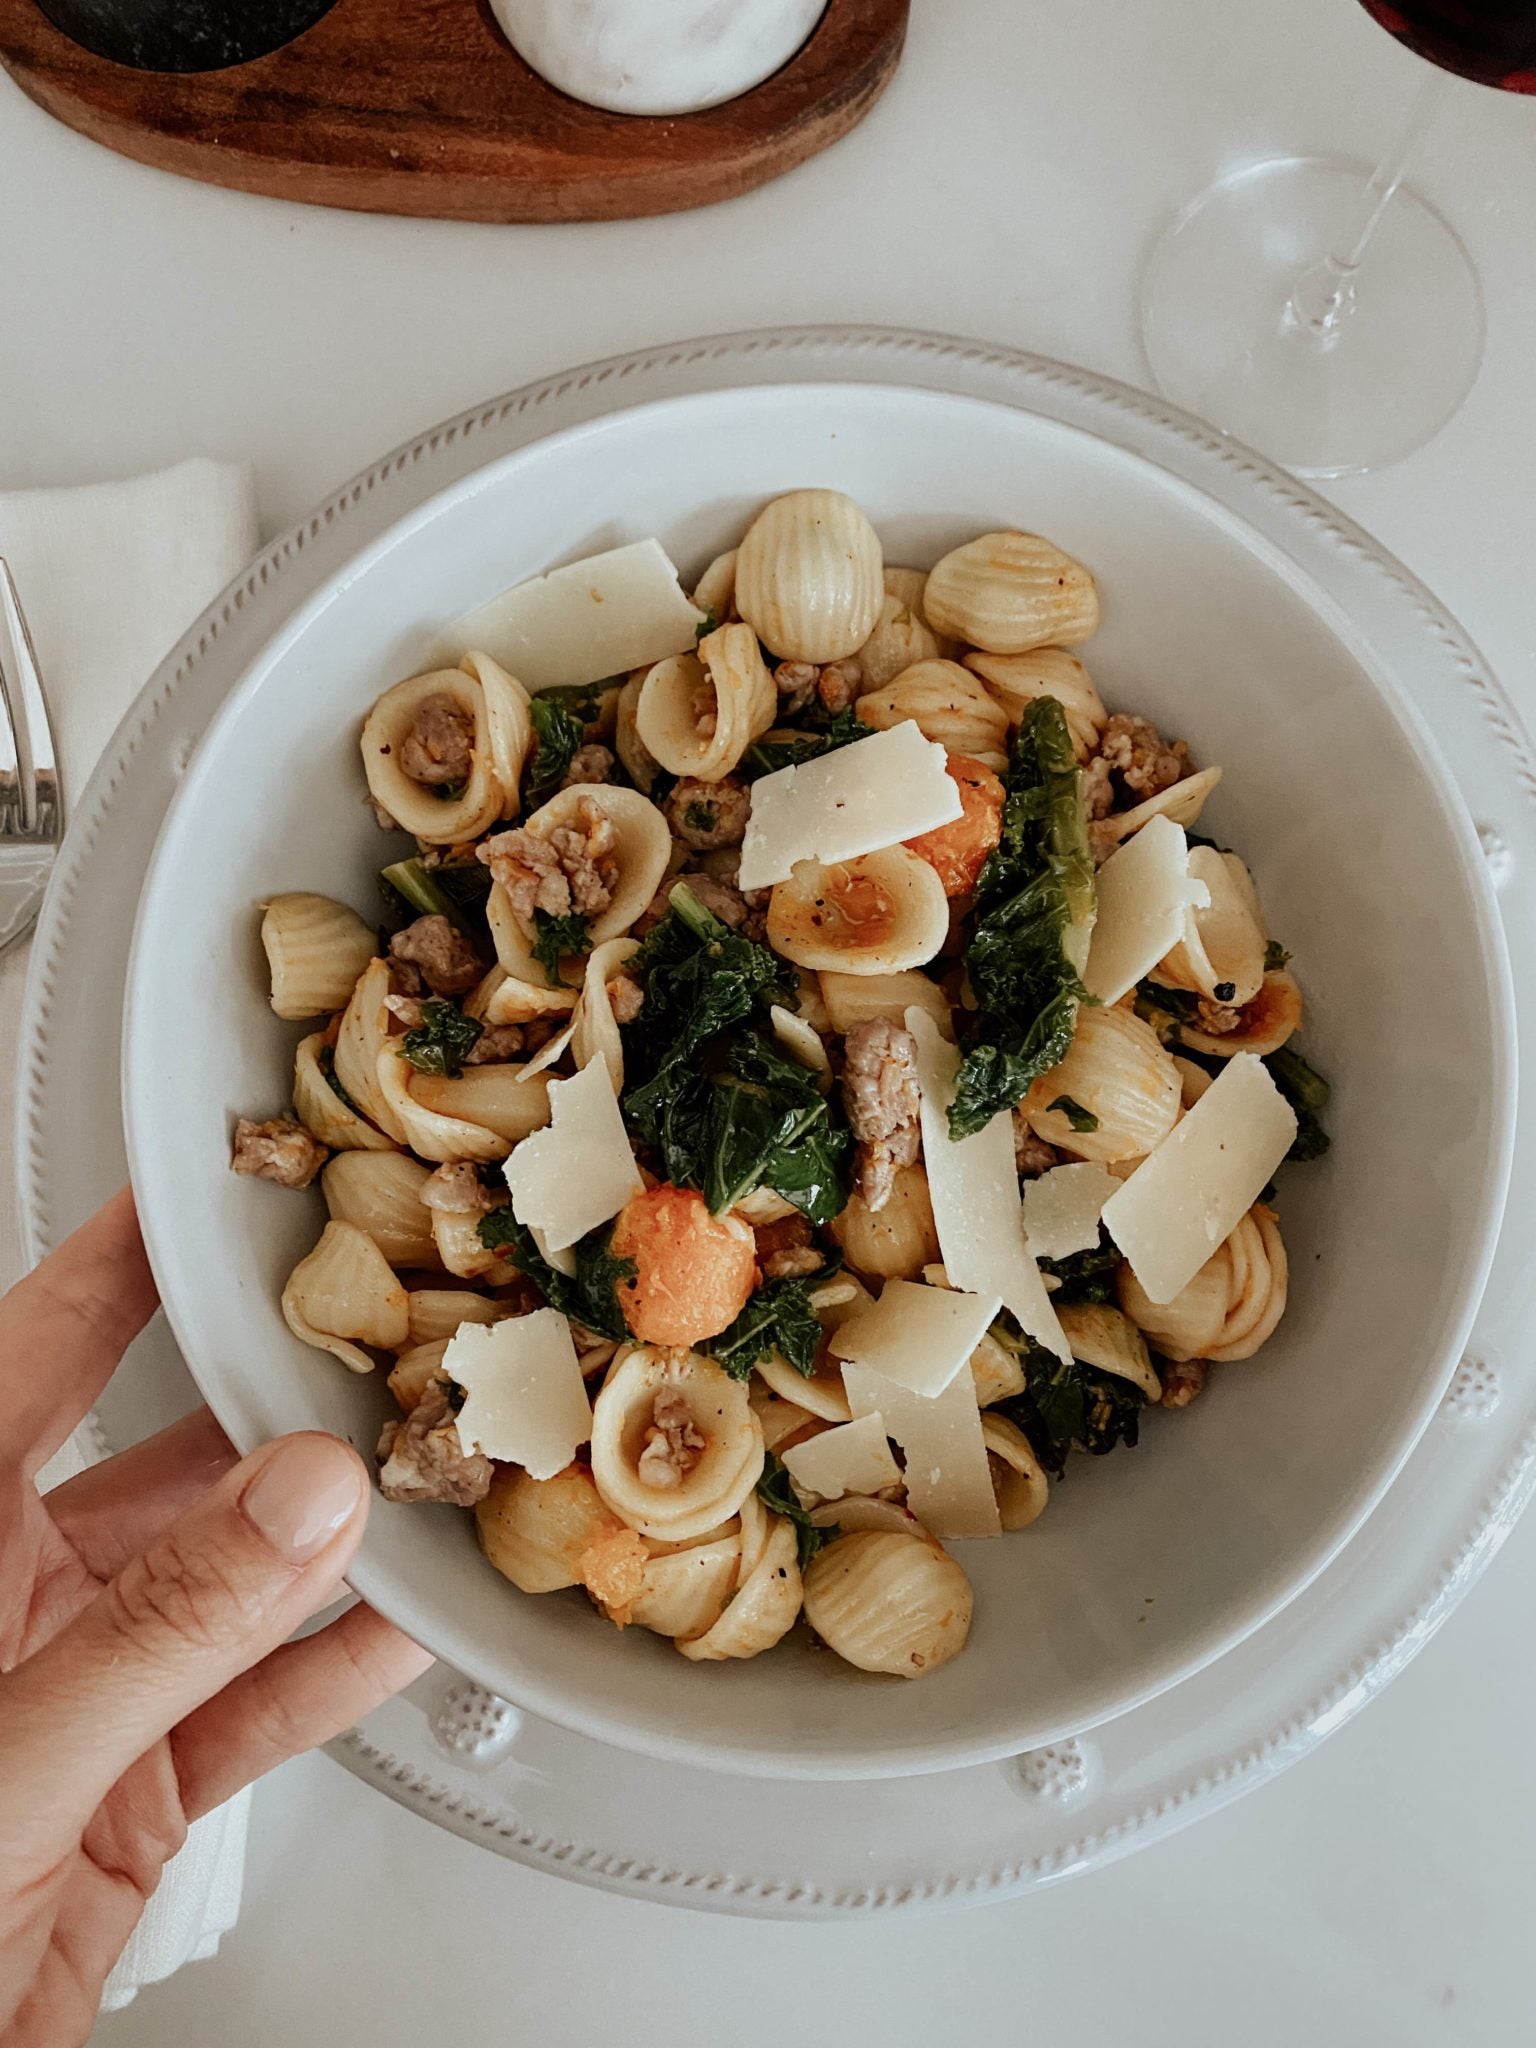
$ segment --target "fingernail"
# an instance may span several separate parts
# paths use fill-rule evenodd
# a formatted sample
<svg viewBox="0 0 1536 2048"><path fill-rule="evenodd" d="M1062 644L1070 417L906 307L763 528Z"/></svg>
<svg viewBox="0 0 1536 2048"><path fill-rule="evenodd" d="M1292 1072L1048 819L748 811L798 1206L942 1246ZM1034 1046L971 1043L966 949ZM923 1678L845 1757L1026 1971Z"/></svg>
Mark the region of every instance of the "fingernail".
<svg viewBox="0 0 1536 2048"><path fill-rule="evenodd" d="M307 1433L282 1444L268 1456L239 1498L242 1512L278 1553L293 1563L303 1564L320 1552L356 1513L363 1495L363 1474L357 1460L337 1438Z"/></svg>

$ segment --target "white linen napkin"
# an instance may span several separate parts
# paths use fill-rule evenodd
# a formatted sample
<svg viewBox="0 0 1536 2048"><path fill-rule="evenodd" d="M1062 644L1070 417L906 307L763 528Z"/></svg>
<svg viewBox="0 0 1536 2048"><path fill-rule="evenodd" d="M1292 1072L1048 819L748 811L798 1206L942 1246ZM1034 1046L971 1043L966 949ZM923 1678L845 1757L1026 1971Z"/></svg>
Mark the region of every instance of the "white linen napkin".
<svg viewBox="0 0 1536 2048"><path fill-rule="evenodd" d="M53 720L67 805L76 802L104 745L140 687L184 630L255 552L258 536L251 466L195 459L128 481L71 488L0 491L0 554L9 562L33 638ZM238 1916L243 1876L248 1793L193 1825L183 1849L170 1865L105 1990L104 2010L126 2006L141 1986L167 1977L189 1960L211 1956ZM0 962L0 1039L9 1061L16 1045L26 947L17 947ZM0 1175L0 1283L9 1284L23 1264L12 1174ZM41 1484L51 1487L97 1460L103 1450L93 1420L88 1420L44 1471ZM0 1091L0 1142L6 1159L14 1157L14 1090Z"/></svg>

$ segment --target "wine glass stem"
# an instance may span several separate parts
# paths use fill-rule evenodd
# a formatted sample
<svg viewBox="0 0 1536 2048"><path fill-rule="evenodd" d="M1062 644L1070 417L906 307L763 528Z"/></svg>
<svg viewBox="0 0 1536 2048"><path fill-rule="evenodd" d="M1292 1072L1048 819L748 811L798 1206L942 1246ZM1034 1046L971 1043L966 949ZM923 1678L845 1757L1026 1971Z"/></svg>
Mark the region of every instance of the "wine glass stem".
<svg viewBox="0 0 1536 2048"><path fill-rule="evenodd" d="M1326 346L1338 336L1353 309L1358 271L1370 242L1421 143L1450 85L1446 73L1433 70L1420 88L1395 147L1381 160L1365 187L1349 230L1334 250L1303 272L1294 286L1286 310L1286 324L1306 331L1319 345Z"/></svg>

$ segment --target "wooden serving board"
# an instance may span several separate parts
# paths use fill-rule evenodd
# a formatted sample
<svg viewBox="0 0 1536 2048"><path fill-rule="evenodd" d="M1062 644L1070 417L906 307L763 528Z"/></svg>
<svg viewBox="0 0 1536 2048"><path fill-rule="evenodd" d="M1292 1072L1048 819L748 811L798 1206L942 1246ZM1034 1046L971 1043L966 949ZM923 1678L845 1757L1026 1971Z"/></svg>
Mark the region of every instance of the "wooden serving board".
<svg viewBox="0 0 1536 2048"><path fill-rule="evenodd" d="M207 182L291 200L364 211L500 222L607 220L683 210L740 195L808 159L854 127L889 82L902 48L910 0L832 0L815 30L789 63L757 89L719 107L679 117L633 117L585 107L543 82L506 43L483 0L343 0L295 41L254 61L215 71L173 73L132 70L89 53L52 25L31 0L0 0L0 58L26 93L54 116L100 144L159 168Z"/></svg>

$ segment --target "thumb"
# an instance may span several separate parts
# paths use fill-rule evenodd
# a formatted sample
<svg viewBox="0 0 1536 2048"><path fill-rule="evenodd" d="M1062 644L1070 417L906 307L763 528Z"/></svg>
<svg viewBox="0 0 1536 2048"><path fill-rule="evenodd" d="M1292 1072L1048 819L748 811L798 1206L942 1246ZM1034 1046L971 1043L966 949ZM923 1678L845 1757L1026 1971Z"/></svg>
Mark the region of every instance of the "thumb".
<svg viewBox="0 0 1536 2048"><path fill-rule="evenodd" d="M365 1523L370 1484L360 1457L337 1437L307 1433L279 1439L246 1458L112 1579L96 1598L34 1656L0 1680L0 1808L19 1792L26 1808L0 1820L0 1839L19 1848L41 1830L54 1842L75 1838L120 1776L178 1722L283 1641L329 1598L354 1554Z"/></svg>

